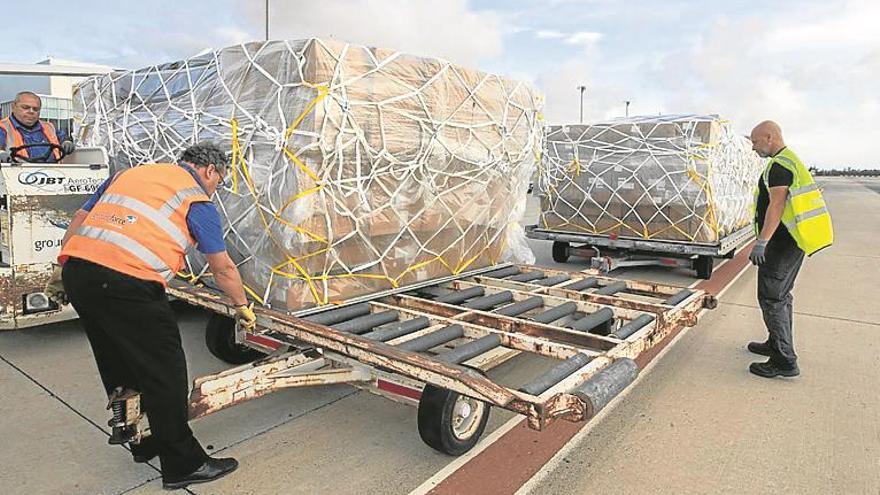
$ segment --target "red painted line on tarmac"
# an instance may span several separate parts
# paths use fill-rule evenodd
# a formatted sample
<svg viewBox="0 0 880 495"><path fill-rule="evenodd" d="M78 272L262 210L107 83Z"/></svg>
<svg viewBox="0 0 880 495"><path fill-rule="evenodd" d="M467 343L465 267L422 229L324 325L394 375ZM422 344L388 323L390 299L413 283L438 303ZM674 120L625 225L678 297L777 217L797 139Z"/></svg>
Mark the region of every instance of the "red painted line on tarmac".
<svg viewBox="0 0 880 495"><path fill-rule="evenodd" d="M534 476L552 457L590 422L574 423L566 421L558 421L542 432L531 430L522 422L500 437L492 444L435 486L427 493L439 495L479 492L483 495L513 494ZM732 282L748 263L748 254L751 244L741 250L737 255L714 272L711 279L702 282L695 287L715 295ZM651 349L641 354L635 361L641 370L682 331L683 327L672 332Z"/></svg>
<svg viewBox="0 0 880 495"><path fill-rule="evenodd" d="M416 400L420 399L422 395L421 391L417 390L390 382L379 379L377 381L377 388L389 392L406 397Z"/></svg>

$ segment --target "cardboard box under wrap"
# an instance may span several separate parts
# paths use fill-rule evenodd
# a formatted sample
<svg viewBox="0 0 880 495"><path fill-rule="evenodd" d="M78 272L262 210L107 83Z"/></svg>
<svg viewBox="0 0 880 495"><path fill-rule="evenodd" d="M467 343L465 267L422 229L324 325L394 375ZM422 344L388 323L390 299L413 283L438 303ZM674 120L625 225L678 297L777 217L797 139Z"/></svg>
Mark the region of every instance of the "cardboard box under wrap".
<svg viewBox="0 0 880 495"><path fill-rule="evenodd" d="M225 188L214 197L223 217L227 246L253 296L272 307L295 310L333 302L500 262L506 256L527 263L531 255L517 221L524 210L529 179L539 154L543 129L539 117L541 97L528 85L435 59L329 40L311 40L256 42L225 48L177 62L88 79L78 86L74 97L81 143L106 146L116 168L174 160L187 145L204 140L217 142L232 152L232 169ZM188 267L195 276L206 270L200 256L188 256Z"/></svg>
<svg viewBox="0 0 880 495"><path fill-rule="evenodd" d="M626 236L639 238L713 243L749 224L754 188L763 166L747 138L735 134L727 122L714 115L671 115L667 116L627 118L592 124L547 127L544 152L539 170L538 186L541 194L541 227L558 231Z"/></svg>

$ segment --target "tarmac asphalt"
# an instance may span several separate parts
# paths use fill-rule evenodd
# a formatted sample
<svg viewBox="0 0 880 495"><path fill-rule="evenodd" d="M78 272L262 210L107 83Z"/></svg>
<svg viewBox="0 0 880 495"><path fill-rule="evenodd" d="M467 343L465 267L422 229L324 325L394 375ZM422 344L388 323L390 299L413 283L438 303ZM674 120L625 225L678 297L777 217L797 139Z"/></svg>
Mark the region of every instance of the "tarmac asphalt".
<svg viewBox="0 0 880 495"><path fill-rule="evenodd" d="M719 307L705 314L601 420L584 429L520 491L539 493L747 493L771 491L782 493L880 493L880 345L875 339L880 331L880 249L876 240L880 229L880 179L821 179L837 231L835 245L807 261L795 288L795 342L803 375L793 380L765 380L748 374L748 363L757 359L744 349L746 341L763 339L763 326L754 296L756 271L749 267L721 298ZM417 434L415 409L347 386L287 390L215 414L192 423L197 436L211 453L239 458L240 470L214 483L191 486L191 494L254 493L408 493L453 461L423 445ZM141 494L162 492L158 464L135 465L124 448L107 446L109 413L87 342L76 321L0 334L0 494ZM230 367L210 355L204 345L205 312L181 307L179 320L191 378ZM614 275L686 286L696 281L688 270L659 268L622 271ZM492 371L508 380L525 379L535 364L512 361ZM529 241L540 265L582 269L577 260L565 266L551 262L548 243ZM485 437L512 417L510 413L495 411ZM473 493L492 493L491 486L473 486ZM534 201L523 224L535 216ZM516 466L498 466L496 475Z"/></svg>

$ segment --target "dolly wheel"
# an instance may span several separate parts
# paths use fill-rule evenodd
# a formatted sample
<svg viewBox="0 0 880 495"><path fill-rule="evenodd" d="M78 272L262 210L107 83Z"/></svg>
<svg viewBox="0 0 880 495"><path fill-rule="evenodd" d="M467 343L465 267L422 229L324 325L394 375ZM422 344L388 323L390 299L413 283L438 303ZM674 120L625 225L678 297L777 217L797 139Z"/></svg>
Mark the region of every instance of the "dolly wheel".
<svg viewBox="0 0 880 495"><path fill-rule="evenodd" d="M693 266L696 271L698 278L708 280L711 276L713 271L714 259L712 256L706 256L702 255L697 257L695 261Z"/></svg>
<svg viewBox="0 0 880 495"><path fill-rule="evenodd" d="M464 454L476 444L485 429L489 416L490 406L481 400L471 398L449 390L429 385L425 385L418 409L418 425L420 436L425 443L436 450L446 454L456 456Z"/></svg>
<svg viewBox="0 0 880 495"><path fill-rule="evenodd" d="M225 362L231 364L243 364L248 363L263 357L263 353L235 342L235 321L233 319L213 312L206 326L205 338L206 344L211 354Z"/></svg>
<svg viewBox="0 0 880 495"><path fill-rule="evenodd" d="M569 243L562 241L554 241L552 247L552 257L555 262L560 263L567 263L569 256L568 252L569 250Z"/></svg>

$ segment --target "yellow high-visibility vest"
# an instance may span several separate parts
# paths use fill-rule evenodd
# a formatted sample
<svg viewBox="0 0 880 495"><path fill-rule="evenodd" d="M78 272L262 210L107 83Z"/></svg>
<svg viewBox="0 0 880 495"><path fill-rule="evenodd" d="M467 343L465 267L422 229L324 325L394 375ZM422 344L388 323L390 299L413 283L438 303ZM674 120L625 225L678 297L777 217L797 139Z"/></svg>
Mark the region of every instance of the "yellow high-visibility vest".
<svg viewBox="0 0 880 495"><path fill-rule="evenodd" d="M793 181L789 188L781 221L797 244L806 254L810 255L833 244L833 230L831 218L822 195L812 176L799 158L787 146L775 156L769 159L761 178L769 193L768 179L770 170L773 163L777 163L792 173ZM755 210L757 207L757 200L759 193L759 185L755 189ZM758 234L756 217L755 229Z"/></svg>

